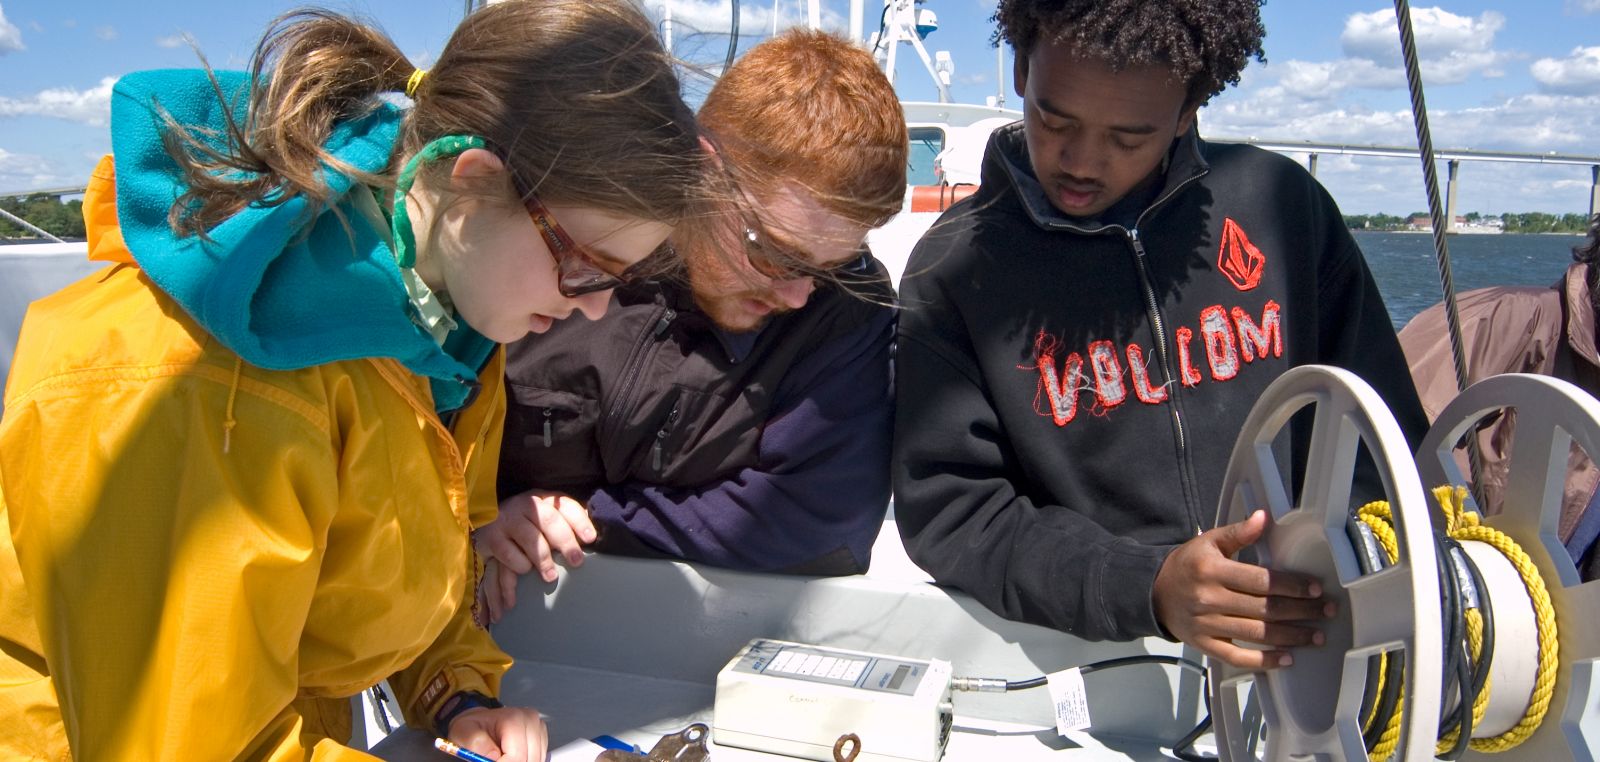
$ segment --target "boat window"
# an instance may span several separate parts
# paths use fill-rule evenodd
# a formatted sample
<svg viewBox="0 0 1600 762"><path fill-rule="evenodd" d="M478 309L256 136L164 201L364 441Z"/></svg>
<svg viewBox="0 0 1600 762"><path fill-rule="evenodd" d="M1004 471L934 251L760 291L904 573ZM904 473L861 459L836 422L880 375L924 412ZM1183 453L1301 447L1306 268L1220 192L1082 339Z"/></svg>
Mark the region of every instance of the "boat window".
<svg viewBox="0 0 1600 762"><path fill-rule="evenodd" d="M909 129L910 146L907 185L938 185L940 181L935 172L934 160L945 147L945 131L938 127L913 127Z"/></svg>

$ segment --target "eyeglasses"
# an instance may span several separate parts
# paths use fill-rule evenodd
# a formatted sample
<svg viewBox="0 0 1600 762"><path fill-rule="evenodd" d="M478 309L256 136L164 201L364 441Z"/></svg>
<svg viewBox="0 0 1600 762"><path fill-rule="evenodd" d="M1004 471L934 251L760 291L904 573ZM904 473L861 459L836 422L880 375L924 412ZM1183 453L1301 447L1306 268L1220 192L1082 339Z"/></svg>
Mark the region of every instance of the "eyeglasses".
<svg viewBox="0 0 1600 762"><path fill-rule="evenodd" d="M758 223L747 213L744 227L743 242L746 257L752 267L760 274L775 281L790 281L805 278L831 280L844 273L855 273L867 267L869 256L864 247L860 256L830 267L819 267L810 263L803 252L779 244L763 233Z"/></svg>
<svg viewBox="0 0 1600 762"><path fill-rule="evenodd" d="M637 265L629 267L619 274L612 274L605 269L601 259L578 244L559 224L534 193L525 194L525 206L530 217L549 247L557 265L558 275L558 290L564 297L574 298L588 294L617 288L633 280L632 273Z"/></svg>

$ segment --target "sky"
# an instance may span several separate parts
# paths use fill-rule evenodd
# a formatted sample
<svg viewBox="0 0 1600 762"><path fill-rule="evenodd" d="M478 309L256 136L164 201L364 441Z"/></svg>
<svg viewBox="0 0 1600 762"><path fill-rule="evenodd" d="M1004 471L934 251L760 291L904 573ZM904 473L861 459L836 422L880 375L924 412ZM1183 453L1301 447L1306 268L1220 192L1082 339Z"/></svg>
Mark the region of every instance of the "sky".
<svg viewBox="0 0 1600 762"><path fill-rule="evenodd" d="M274 16L307 0L255 0L225 4L210 0L0 0L0 192L82 184L99 156L109 151L109 88L119 75L139 69L197 65L196 49L218 68L244 68L259 36ZM1444 0L1412 4L1435 147L1600 156L1600 0ZM1201 133L1209 137L1377 145L1415 145L1416 139L1399 51L1393 4L1379 0L1270 0L1264 7L1266 64L1251 63L1238 86L1215 98L1200 114ZM1008 108L1021 105L1012 88L1010 50L991 47L993 0L934 0L926 4L939 23L923 40L930 52L948 51L954 63L953 100L980 103L1003 92ZM1471 162L1462 166L1457 212L1585 212L1589 206L1590 168ZM1410 213L1427 208L1422 175L1417 161L1324 155L1317 174L1346 213ZM365 17L383 28L418 66L425 67L436 57L464 10L464 0L332 0L323 6ZM675 52L713 70L726 52L730 0L645 0L644 8L659 21L671 4ZM783 0L741 4L741 48L806 18L805 3ZM895 84L904 100L934 100L937 93L909 45L901 46ZM848 1L822 2L823 27L847 30ZM867 0L866 33L876 30L882 0Z"/></svg>

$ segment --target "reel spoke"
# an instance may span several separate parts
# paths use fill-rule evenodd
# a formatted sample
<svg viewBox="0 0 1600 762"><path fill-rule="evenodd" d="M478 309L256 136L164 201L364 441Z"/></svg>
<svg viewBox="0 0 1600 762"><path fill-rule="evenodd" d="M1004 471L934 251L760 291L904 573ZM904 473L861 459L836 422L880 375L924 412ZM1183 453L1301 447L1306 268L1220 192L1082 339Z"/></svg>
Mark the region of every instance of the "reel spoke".
<svg viewBox="0 0 1600 762"><path fill-rule="evenodd" d="M1368 612L1390 611L1399 606L1413 606L1417 604L1411 584L1410 564L1391 567L1356 579L1345 588L1349 598L1349 609L1352 613L1353 635L1352 646L1357 649L1364 649L1405 645L1410 635L1411 623L1405 619L1391 616L1368 616Z"/></svg>

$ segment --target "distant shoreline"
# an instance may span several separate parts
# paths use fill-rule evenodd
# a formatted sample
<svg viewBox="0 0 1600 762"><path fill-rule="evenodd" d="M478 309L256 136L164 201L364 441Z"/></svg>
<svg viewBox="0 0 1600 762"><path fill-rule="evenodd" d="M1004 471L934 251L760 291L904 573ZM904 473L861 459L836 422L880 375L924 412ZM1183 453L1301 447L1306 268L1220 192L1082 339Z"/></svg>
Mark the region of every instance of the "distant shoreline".
<svg viewBox="0 0 1600 762"><path fill-rule="evenodd" d="M1512 232L1483 230L1447 231L1447 235L1485 235L1530 236L1553 236L1582 237L1586 234L1580 232L1564 232L1552 231L1530 232ZM1426 234L1431 235L1432 229L1396 229L1390 230L1363 228L1349 228L1352 232L1371 233L1416 234Z"/></svg>

